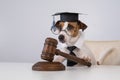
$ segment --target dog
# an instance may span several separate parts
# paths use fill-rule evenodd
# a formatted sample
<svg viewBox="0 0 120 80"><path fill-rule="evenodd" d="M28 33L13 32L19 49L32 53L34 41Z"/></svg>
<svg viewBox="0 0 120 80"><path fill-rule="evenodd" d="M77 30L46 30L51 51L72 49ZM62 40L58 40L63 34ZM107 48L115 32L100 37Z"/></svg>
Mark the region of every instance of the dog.
<svg viewBox="0 0 120 80"><path fill-rule="evenodd" d="M87 25L80 21L73 22L69 22L57 21L55 25L56 26L58 31L57 31L59 34L58 39L61 47L61 51L65 52L66 53L70 53L70 52L67 48L72 46L76 46L76 47L73 51L76 56L82 59L84 59L84 60L92 63L92 65L107 65L105 64L110 65L120 65L120 58L119 58L120 56L118 52L116 51L120 50L118 48L114 48L112 47L107 49L100 53L99 58L97 59L95 59L95 57L91 51L86 45L84 41L84 31L87 27ZM61 56L58 56L54 61L61 62L63 62L67 59ZM75 66L80 66L83 64L76 63L78 64L74 65Z"/></svg>
<svg viewBox="0 0 120 80"><path fill-rule="evenodd" d="M74 46L76 47L73 51L76 56L77 57L78 57L85 60L86 61L93 63L92 64L92 65L96 65L97 63L94 56L88 47L85 45L84 40L84 31L87 27L87 25L80 21L71 22L67 22L57 21L55 25L56 26L58 31L56 32L59 32L58 40L60 43L61 47L61 51L65 52L66 53L70 53L70 50L69 52L68 47ZM59 56L53 61L62 62L67 59L61 56ZM79 66L83 64L75 63L77 64L73 65L74 66Z"/></svg>

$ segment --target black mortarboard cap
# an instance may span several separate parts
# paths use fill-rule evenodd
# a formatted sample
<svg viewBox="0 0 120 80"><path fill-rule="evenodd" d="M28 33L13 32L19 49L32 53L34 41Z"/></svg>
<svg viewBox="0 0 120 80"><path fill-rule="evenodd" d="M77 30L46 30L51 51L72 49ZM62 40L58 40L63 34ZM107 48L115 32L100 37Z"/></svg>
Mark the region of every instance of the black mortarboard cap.
<svg viewBox="0 0 120 80"><path fill-rule="evenodd" d="M67 12L59 12L61 13L56 13L52 15L53 17L53 25L51 27L51 31L55 31L56 30L55 21L55 16L61 15L60 16L60 20L58 21L61 21L66 22L64 21L72 22L79 21L79 15L88 15L86 14L81 13ZM86 27L87 27L87 26L86 25Z"/></svg>
<svg viewBox="0 0 120 80"><path fill-rule="evenodd" d="M60 15L60 21L70 21L68 22L74 21L78 21L79 17L79 14L81 13L77 13L67 12L63 12L59 13L56 13L52 15L55 16Z"/></svg>

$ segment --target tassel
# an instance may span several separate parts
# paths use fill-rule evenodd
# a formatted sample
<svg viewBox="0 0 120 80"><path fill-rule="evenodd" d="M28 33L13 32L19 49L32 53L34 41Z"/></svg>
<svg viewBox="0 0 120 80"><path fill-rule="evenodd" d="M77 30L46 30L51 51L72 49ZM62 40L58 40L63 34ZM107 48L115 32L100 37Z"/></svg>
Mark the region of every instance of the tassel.
<svg viewBox="0 0 120 80"><path fill-rule="evenodd" d="M55 25L55 17L53 15L53 22L51 27L51 31L55 31L56 30Z"/></svg>

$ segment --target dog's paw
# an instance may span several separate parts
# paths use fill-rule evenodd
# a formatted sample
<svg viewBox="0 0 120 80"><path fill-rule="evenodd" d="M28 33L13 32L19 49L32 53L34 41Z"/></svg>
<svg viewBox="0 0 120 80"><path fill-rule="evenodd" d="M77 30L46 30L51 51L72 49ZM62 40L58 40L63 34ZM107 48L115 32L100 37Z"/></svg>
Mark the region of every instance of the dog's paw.
<svg viewBox="0 0 120 80"><path fill-rule="evenodd" d="M83 59L87 62L91 62L91 58L87 56L83 56L83 58L81 59Z"/></svg>

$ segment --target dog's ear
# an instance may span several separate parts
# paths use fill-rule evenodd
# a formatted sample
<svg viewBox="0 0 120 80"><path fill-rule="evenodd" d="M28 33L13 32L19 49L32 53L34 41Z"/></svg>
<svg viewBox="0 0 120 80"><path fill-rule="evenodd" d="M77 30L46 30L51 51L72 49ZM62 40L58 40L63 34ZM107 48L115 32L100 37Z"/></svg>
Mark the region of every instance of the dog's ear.
<svg viewBox="0 0 120 80"><path fill-rule="evenodd" d="M79 27L80 30L81 28L83 32L87 27L87 25L80 21L77 22L77 23Z"/></svg>

